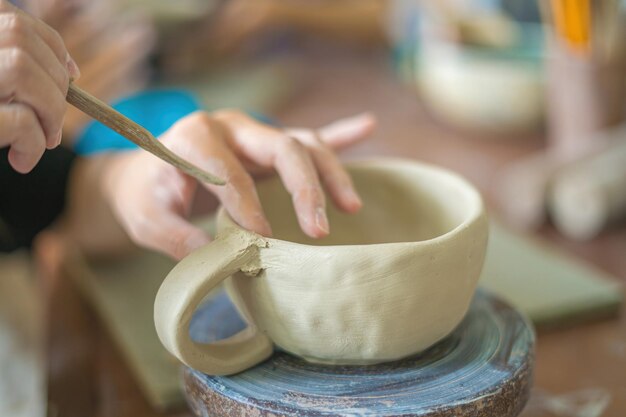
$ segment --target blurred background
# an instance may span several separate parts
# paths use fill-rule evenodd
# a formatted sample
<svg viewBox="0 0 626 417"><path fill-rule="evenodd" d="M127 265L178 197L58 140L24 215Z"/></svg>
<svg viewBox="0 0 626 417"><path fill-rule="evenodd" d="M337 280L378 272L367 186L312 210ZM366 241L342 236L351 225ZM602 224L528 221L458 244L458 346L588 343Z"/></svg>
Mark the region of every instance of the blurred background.
<svg viewBox="0 0 626 417"><path fill-rule="evenodd" d="M185 112L176 102L177 93L191 94L205 109L239 108L277 126L320 126L337 118L369 110L377 116L380 124L372 138L341 154L346 160L383 155L417 159L449 168L467 177L481 189L502 234L494 239L507 248L493 274L508 274L517 267L516 283L490 285L510 294L512 285L535 285L532 300L550 288L554 297L569 288L579 293L563 301L566 327L539 333L535 389L524 416L626 416L626 327L621 303L626 270L626 1L620 0L144 0L24 0L21 6L59 30L83 74L77 84L96 96L110 102L149 128ZM0 306L0 416L75 415L121 416L188 415L188 411L160 411L127 365L126 350L103 327L112 328L105 308L92 309L93 300L63 278L72 275L97 275L110 266L77 259L64 245L41 238L32 255L24 252L0 256ZM120 147L120 139L70 107L64 129L64 144L85 156ZM546 309L537 314L527 299L512 300L539 325ZM195 213L205 213L217 205L209 194L198 196ZM513 259L532 252L528 265L507 264L502 259ZM571 283L566 279L579 273L598 285ZM560 262L549 273L537 266L550 263L553 249ZM167 272L167 261L151 262ZM580 294L600 294L590 301ZM530 264L540 269L523 271Z"/></svg>

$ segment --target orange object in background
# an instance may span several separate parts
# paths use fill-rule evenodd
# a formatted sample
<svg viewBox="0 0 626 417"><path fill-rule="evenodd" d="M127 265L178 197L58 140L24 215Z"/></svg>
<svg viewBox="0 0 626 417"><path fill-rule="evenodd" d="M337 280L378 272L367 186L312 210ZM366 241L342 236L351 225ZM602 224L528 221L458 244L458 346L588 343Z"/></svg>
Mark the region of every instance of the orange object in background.
<svg viewBox="0 0 626 417"><path fill-rule="evenodd" d="M575 50L583 52L588 52L591 47L590 41L591 27L591 13L590 0L551 0L554 24L556 32Z"/></svg>

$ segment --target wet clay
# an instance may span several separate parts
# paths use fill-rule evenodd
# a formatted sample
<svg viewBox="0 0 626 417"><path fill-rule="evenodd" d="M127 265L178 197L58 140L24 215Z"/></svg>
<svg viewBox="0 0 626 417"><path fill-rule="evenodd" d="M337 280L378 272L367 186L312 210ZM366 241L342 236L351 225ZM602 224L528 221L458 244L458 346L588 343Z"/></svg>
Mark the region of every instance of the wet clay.
<svg viewBox="0 0 626 417"><path fill-rule="evenodd" d="M409 161L384 159L350 164L349 169L364 202L364 208L356 215L343 214L331 208L329 214L331 234L320 241L308 238L299 229L290 198L277 178L258 184L259 195L274 231L274 238L264 238L241 229L222 209L218 217L218 239L192 253L174 268L163 283L155 302L155 321L160 338L169 351L190 367L209 374L227 374L241 371L267 358L275 346L313 362L336 364L371 364L399 359L424 350L450 333L466 313L482 267L487 241L487 221L482 201L477 191L463 179L445 170ZM206 293L224 280L229 295L249 327L231 338L214 344L201 344L191 341L188 332L191 315Z"/></svg>

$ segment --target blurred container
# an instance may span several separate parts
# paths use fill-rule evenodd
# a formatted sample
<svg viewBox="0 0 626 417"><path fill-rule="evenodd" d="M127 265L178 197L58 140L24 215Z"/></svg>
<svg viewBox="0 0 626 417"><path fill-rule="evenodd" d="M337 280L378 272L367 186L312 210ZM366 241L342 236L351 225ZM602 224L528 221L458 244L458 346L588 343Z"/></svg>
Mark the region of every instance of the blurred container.
<svg viewBox="0 0 626 417"><path fill-rule="evenodd" d="M503 14L499 14L502 19L483 19L485 26L481 28L481 22L465 16L457 19L439 8L425 5L419 1L398 1L392 14L395 27L389 31L395 46L398 65L404 78L416 85L421 97L437 116L450 123L466 129L496 133L515 133L533 131L542 125L545 113L543 57L544 53L542 25L532 23L519 23L505 18Z"/></svg>

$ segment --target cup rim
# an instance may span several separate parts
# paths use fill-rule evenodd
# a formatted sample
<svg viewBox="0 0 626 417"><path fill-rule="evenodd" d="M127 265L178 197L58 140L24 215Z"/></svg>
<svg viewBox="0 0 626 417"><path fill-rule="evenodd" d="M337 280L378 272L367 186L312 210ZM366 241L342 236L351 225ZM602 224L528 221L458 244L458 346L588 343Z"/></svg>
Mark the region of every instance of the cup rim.
<svg viewBox="0 0 626 417"><path fill-rule="evenodd" d="M485 206L480 193L475 186L462 176L450 170L431 164L405 158L381 157L348 161L344 164L348 169L366 167L394 168L400 165L418 167L435 173L440 176L446 177L461 185L469 197L468 199L474 203L469 209L461 222L449 230L432 238L416 241L405 241L362 244L311 245L272 237L259 236L269 242L287 242L291 244L313 249L337 248L346 247L354 248L358 247L369 248L373 247L394 245L398 246L439 244L453 238L485 216ZM218 221L223 218L226 224L226 228L232 228L249 233L256 234L244 228L234 221L224 206L220 206L216 217Z"/></svg>

